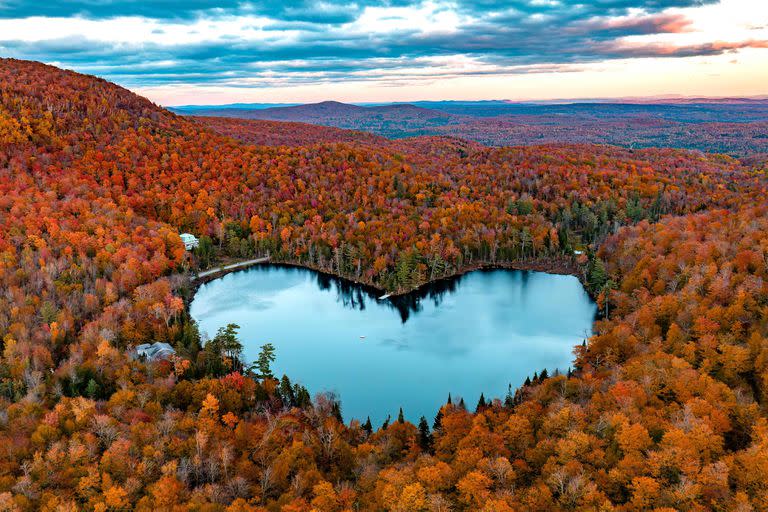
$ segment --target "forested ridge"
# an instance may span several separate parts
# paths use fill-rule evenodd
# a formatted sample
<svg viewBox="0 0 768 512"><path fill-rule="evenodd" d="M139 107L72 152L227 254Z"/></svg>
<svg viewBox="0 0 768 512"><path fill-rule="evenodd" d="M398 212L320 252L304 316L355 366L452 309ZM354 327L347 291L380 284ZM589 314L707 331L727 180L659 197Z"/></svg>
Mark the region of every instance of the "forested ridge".
<svg viewBox="0 0 768 512"><path fill-rule="evenodd" d="M619 99L609 103L587 103L535 104L507 102L431 102L365 107L333 102L259 109L240 108L188 107L171 110L202 116L213 116L211 122L218 124L221 117L278 121L296 121L331 127L360 130L391 138L412 137L422 135L451 135L493 146L539 145L550 143L582 143L613 144L630 148L671 147L723 153L741 158L768 151L767 122L768 102L759 98L735 100L678 99L667 101L656 99L646 103L624 103Z"/></svg>
<svg viewBox="0 0 768 512"><path fill-rule="evenodd" d="M307 125L182 118L108 82L37 63L2 59L0 68L0 447L0 509L15 510L439 511L456 510L767 510L768 506L768 427L765 396L768 391L768 207L765 163L670 149L633 150L591 145L553 145L518 148L490 148L453 138L428 137L391 141L359 133L331 133ZM191 272L225 258L246 258L267 254L274 260L311 267L397 293L479 265L566 266L581 276L604 313L588 343L577 346L574 373L538 376L507 396L477 404L447 403L437 416L415 426L399 418L384 426L343 422L343 404L271 374L269 346L254 366L243 360L236 326L223 326L212 340L203 340L184 308ZM128 357L133 345L162 340L174 345L178 356L155 364ZM201 237L201 246L190 256L177 235L185 230Z"/></svg>

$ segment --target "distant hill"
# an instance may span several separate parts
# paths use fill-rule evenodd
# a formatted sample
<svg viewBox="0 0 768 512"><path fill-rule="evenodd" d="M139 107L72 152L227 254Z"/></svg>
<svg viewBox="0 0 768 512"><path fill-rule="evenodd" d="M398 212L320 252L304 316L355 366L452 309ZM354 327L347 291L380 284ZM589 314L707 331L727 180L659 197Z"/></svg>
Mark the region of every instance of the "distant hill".
<svg viewBox="0 0 768 512"><path fill-rule="evenodd" d="M396 138L434 134L433 128L458 122L455 115L409 104L398 104L378 106L361 106L331 101L320 102L320 103L259 109L226 108L222 109L202 109L195 111L187 111L182 113L203 116L215 116L263 120L299 122L347 129L368 131L382 136Z"/></svg>
<svg viewBox="0 0 768 512"><path fill-rule="evenodd" d="M239 110L252 110L299 105L300 104L266 103L231 103L233 104L219 105L184 105L168 107L168 110L180 114L193 114L197 112L206 111Z"/></svg>
<svg viewBox="0 0 768 512"><path fill-rule="evenodd" d="M355 117L364 116L369 108L333 101L325 101L319 103L282 107L277 107L265 109L248 115L249 118L290 121L317 118L330 118L354 116Z"/></svg>
<svg viewBox="0 0 768 512"><path fill-rule="evenodd" d="M436 155L443 157L447 154L466 155L489 148L479 143L454 136L424 136L395 139L389 139L368 132L295 122L245 119L208 116L197 116L190 119L220 134L248 144L259 146L272 146L301 147L322 144L350 144L373 151L388 149L413 155L429 156Z"/></svg>
<svg viewBox="0 0 768 512"><path fill-rule="evenodd" d="M220 134L251 144L263 146L285 146L294 147L325 143L357 143L373 145L381 145L389 143L389 139L366 132L296 122L284 121L258 120L208 116L200 116L192 118L196 121L207 126Z"/></svg>
<svg viewBox="0 0 768 512"><path fill-rule="evenodd" d="M414 105L458 116L485 117L519 116L533 116L542 117L542 121L552 122L544 116L557 116L561 118L586 119L608 119L613 120L636 117L651 116L663 119L688 123L713 122L747 122L768 120L768 100L753 98L711 99L698 98L694 99L625 100L617 101L562 102L524 103L491 101L487 102L418 102Z"/></svg>
<svg viewBox="0 0 768 512"><path fill-rule="evenodd" d="M305 123L367 132L389 138L402 138L420 136L450 136L494 146L508 146L559 143L606 143L633 148L648 147L674 147L741 156L768 152L768 99L756 98L628 98L616 104L602 101L563 103L519 103L504 101L430 101L411 104L355 105L331 101L302 105L255 108L230 107L226 108L190 107L183 114ZM320 141L327 135L317 134Z"/></svg>
<svg viewBox="0 0 768 512"><path fill-rule="evenodd" d="M463 117L496 117L508 115L585 115L599 118L644 115L655 115L666 119L693 122L719 121L724 122L745 122L766 120L768 116L768 97L729 97L719 98L677 97L564 100L518 102L503 100L463 101L417 101L405 103L371 104L351 104L334 101L306 104L238 103L223 105L193 105L169 107L172 112L188 115L208 115L306 122L321 121L325 124L338 117L349 116L360 118L382 114L390 116L399 115L433 117L440 114Z"/></svg>

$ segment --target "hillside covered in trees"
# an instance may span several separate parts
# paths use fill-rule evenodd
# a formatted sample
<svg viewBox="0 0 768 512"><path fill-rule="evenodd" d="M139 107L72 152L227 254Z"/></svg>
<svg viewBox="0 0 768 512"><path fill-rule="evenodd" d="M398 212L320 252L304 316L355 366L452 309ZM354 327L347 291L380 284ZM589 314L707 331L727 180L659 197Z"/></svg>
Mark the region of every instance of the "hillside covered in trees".
<svg viewBox="0 0 768 512"><path fill-rule="evenodd" d="M634 150L588 144L490 148L453 138L423 137L391 141L359 133L332 133L308 125L182 118L106 81L36 63L2 59L0 63L0 450L0 509L7 510L415 511L632 510L765 510L768 506L768 268L768 183L762 159L740 161L727 156L669 149ZM269 345L254 366L243 361L236 326L224 326L212 340L202 340L184 306L191 287L189 275L224 258L245 258L269 253L275 261L311 267L392 292L403 292L434 279L482 266L549 269L579 275L604 312L587 344L576 346L574 373L536 378L506 397L467 407L454 402L417 426L399 419L385 426L343 422L343 403L271 374ZM153 363L131 357L132 346L162 340L177 348L174 359ZM190 256L177 234L186 230L201 237L201 246Z"/></svg>
<svg viewBox="0 0 768 512"><path fill-rule="evenodd" d="M461 102L422 102L365 107L334 102L265 108L185 107L171 110L184 114L249 119L301 122L371 132L381 136L398 138L418 136L452 136L493 146L557 144L610 144L629 148L672 147L728 154L737 157L746 157L756 153L768 153L768 102L765 98L721 99L693 99L615 102L534 104L497 101Z"/></svg>

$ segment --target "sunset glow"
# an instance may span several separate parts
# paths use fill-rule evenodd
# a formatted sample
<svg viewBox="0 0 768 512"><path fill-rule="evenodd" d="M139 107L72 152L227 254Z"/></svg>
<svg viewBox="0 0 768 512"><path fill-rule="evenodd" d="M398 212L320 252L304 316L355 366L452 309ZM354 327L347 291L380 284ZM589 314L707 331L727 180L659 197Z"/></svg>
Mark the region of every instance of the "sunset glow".
<svg viewBox="0 0 768 512"><path fill-rule="evenodd" d="M30 2L0 3L0 52L5 56L38 60L111 79L164 105L245 102L305 102L329 99L352 102L403 101L423 99L550 99L670 95L735 96L768 94L768 3L761 0L612 0L595 6L565 0L514 2L477 7L473 2L310 2L271 6L260 3L197 1L182 9L165 2L142 6L131 0L117 0L97 5L79 0L68 0L46 7Z"/></svg>

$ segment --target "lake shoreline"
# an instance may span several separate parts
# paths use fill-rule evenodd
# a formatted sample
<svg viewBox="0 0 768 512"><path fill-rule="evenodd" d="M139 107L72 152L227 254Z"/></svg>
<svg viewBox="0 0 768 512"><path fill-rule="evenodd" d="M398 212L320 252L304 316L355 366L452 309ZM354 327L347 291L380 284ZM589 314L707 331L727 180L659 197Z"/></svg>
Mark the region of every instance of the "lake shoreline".
<svg viewBox="0 0 768 512"><path fill-rule="evenodd" d="M424 282L412 287L397 291L390 291L368 282L362 281L339 275L311 265L276 259L260 262L253 258L233 260L220 267L217 272L210 272L216 268L206 270L207 274L201 277L188 274L189 282L187 294L184 298L185 308L189 313L189 307L196 293L202 285L221 278L233 273L247 270L259 265L276 265L311 270L323 275L362 287L377 297L398 298L413 293L440 282L457 278L474 271L483 270L513 270L541 272L556 275L570 275L576 277L590 296L594 300L586 285L586 278L583 266L579 264L574 255L570 260L566 257L558 258L544 258L526 261L506 262L479 262L466 265L456 271ZM252 260L253 264L239 265Z"/></svg>
<svg viewBox="0 0 768 512"><path fill-rule="evenodd" d="M596 307L576 278L522 269L476 267L463 276L440 279L407 295L379 301L380 291L301 266L270 262L201 287L190 304L190 317L197 322L199 332L211 335L224 325L235 323L240 326L245 360L256 359L260 343L271 342L278 354L277 374L286 374L315 393L333 391L342 399L344 418L366 419L361 410L379 424L402 407L412 421L435 414L449 392L473 405L482 392L487 397L503 397L509 386L517 387L536 372L560 370L564 373L574 365L573 349L591 335ZM375 410L363 405L375 402Z"/></svg>
<svg viewBox="0 0 768 512"><path fill-rule="evenodd" d="M503 263L495 262L483 262L466 266L454 272L401 291L383 291L383 293L388 293L390 297L399 297L412 293L441 281L449 280L460 277L471 272L481 270L514 270L539 272L556 275L570 275L576 277L585 286L584 273L579 271L578 264L574 261L569 263L564 261L556 261L555 259L542 260Z"/></svg>

